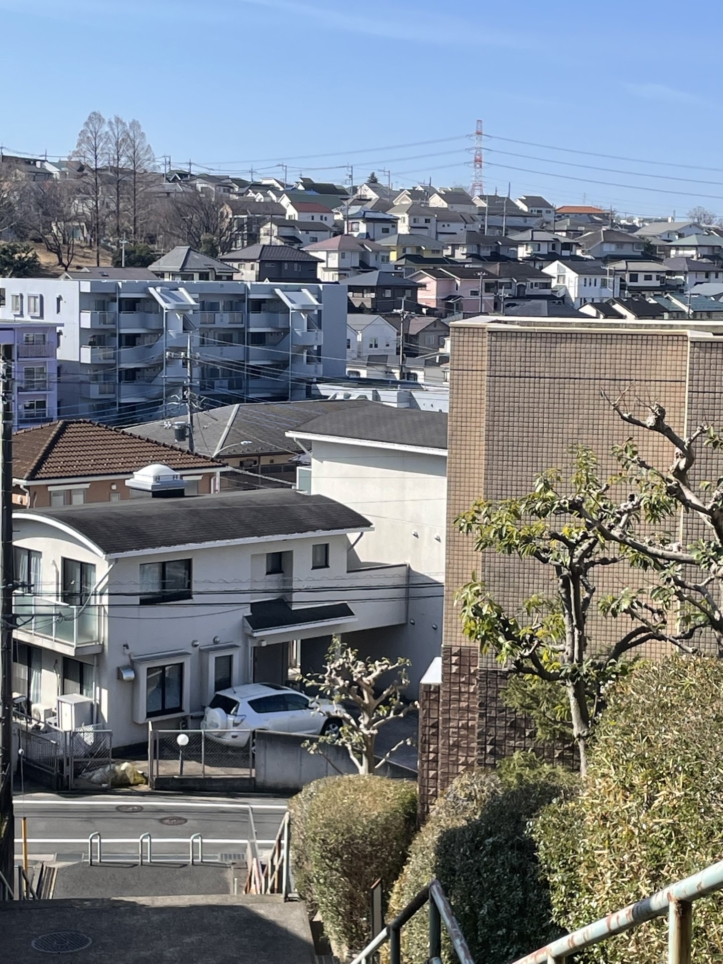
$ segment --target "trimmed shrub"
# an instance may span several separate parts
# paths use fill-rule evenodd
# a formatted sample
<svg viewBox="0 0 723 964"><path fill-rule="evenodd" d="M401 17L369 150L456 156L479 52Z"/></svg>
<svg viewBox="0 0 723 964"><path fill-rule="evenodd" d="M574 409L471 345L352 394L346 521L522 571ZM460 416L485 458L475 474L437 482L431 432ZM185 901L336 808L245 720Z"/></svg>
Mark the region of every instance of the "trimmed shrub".
<svg viewBox="0 0 723 964"><path fill-rule="evenodd" d="M457 779L443 795L411 847L409 860L394 889L390 905L390 916L395 914L434 876L440 880L475 959L486 964L505 964L562 933L551 924L551 908L546 885L540 878L534 843L529 832L529 820L561 793L567 793L577 786L578 778L567 771L541 763L533 754L515 754L495 771L470 771ZM428 920L423 910L403 929L402 946L404 961L424 960L428 945ZM446 961L457 961L447 941L443 952Z"/></svg>
<svg viewBox="0 0 723 964"><path fill-rule="evenodd" d="M417 794L415 785L407 781L397 781L375 776L352 775L323 779L305 788L292 802L292 849L298 890L320 913L335 953L342 959L362 949L370 939L369 894L372 884L380 877L385 887L385 898L402 868L416 829ZM296 814L301 815L300 827L296 826Z"/></svg>
<svg viewBox="0 0 723 964"><path fill-rule="evenodd" d="M723 768L719 762L723 737L723 662L714 658L672 657L662 662L642 664L613 690L591 751L588 775L578 798L546 808L533 828L543 869L549 882L556 922L572 931L693 873L720 859L723 830ZM666 925L664 919L642 925L589 951L589 955L613 964L635 960L638 964L657 964L666 957ZM719 895L695 903L693 960L719 960L723 937L723 912Z"/></svg>

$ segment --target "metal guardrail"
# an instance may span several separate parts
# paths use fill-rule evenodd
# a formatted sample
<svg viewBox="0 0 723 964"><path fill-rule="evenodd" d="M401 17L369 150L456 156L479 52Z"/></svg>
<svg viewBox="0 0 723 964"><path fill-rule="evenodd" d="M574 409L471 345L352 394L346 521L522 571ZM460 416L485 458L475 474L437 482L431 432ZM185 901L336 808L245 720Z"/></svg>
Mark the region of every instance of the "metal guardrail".
<svg viewBox="0 0 723 964"><path fill-rule="evenodd" d="M474 964L474 960L468 946L439 881L434 879L417 894L394 919L385 926L353 961L352 964L370 964L379 948L388 942L390 950L390 964L401 964L401 935L403 927L425 904L429 903L429 948L427 959L431 964L441 961L442 945L442 923L447 931L460 964Z"/></svg>
<svg viewBox="0 0 723 964"><path fill-rule="evenodd" d="M671 885L646 898L608 915L541 948L518 960L513 964L551 964L564 961L570 956L593 945L661 916L668 915L668 964L688 964L691 958L693 902L723 889L723 860L692 876Z"/></svg>
<svg viewBox="0 0 723 964"><path fill-rule="evenodd" d="M290 816L287 810L278 832L270 855L266 863L261 862L256 846L248 846L247 851L248 870L244 893L249 894L281 894L286 902L291 892L290 845Z"/></svg>

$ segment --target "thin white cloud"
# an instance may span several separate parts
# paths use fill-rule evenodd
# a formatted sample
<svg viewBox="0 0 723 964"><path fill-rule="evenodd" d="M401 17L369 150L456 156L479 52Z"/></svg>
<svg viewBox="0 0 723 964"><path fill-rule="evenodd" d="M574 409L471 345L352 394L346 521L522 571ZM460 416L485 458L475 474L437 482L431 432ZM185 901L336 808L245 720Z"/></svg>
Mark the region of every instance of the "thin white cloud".
<svg viewBox="0 0 723 964"><path fill-rule="evenodd" d="M666 85L655 83L629 83L624 86L630 94L639 98L669 104L703 104L701 98L688 92L672 88Z"/></svg>

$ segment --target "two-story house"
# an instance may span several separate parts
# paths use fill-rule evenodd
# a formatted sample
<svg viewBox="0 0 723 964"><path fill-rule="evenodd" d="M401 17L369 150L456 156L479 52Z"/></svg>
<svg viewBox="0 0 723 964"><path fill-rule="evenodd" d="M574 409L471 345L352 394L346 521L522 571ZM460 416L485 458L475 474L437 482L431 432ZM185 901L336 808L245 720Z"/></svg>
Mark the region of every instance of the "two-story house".
<svg viewBox="0 0 723 964"><path fill-rule="evenodd" d="M695 285L713 282L723 283L723 264L702 258L672 257L667 259L663 262L666 272L668 282L672 284L678 282L683 289L688 290Z"/></svg>
<svg viewBox="0 0 723 964"><path fill-rule="evenodd" d="M577 240L580 252L590 257L605 260L619 260L625 258L642 257L645 250L645 241L637 236L611 228L602 228L582 234Z"/></svg>
<svg viewBox="0 0 723 964"><path fill-rule="evenodd" d="M566 304L579 308L584 304L603 301L618 296L620 292L620 279L611 266L606 266L592 259L577 259L573 260L556 260L541 269L553 279L553 287L556 295L562 295Z"/></svg>
<svg viewBox="0 0 723 964"><path fill-rule="evenodd" d="M234 280L252 282L272 282L315 283L318 279L318 261L301 249L283 244L264 244L260 243L224 254L222 258L233 271Z"/></svg>
<svg viewBox="0 0 723 964"><path fill-rule="evenodd" d="M430 207L435 207L466 214L473 215L477 214L477 208L472 197L464 190L460 188L441 188L431 194L428 203Z"/></svg>
<svg viewBox="0 0 723 964"><path fill-rule="evenodd" d="M619 261L610 261L607 266L613 274L618 283L621 297L636 292L647 292L664 291L667 286L667 271L663 263L650 260L628 260L624 259Z"/></svg>
<svg viewBox="0 0 723 964"><path fill-rule="evenodd" d="M378 270L359 274L343 280L339 284L347 290L350 305L359 310L385 313L397 310L413 308L417 301L417 283L391 271Z"/></svg>
<svg viewBox="0 0 723 964"><path fill-rule="evenodd" d="M284 193L279 199L285 210L287 218L313 222L320 222L333 227L335 219L334 210L341 207L341 201L335 204L331 202L323 203L310 195L306 197L300 196L296 193L292 194Z"/></svg>
<svg viewBox="0 0 723 964"><path fill-rule="evenodd" d="M394 234L387 237L380 239L379 243L388 251L389 261L393 263L402 258L409 256L428 258L436 258L442 256L444 251L444 244L429 235L423 234Z"/></svg>
<svg viewBox="0 0 723 964"><path fill-rule="evenodd" d="M332 633L358 633L369 642L377 630L407 624L408 566L364 562L352 545L374 528L366 516L324 495L281 489L234 492L210 496L181 497L177 475L160 464L136 474L131 484L150 490L164 490L165 498L133 499L112 504L18 511L14 517L16 572L13 690L41 720L55 715L58 695L73 693L86 697L91 721L112 729L114 748L146 742L149 724L177 727L193 713L200 714L217 690L250 681L286 683L291 667L301 662L307 639L315 652L326 650Z"/></svg>
<svg viewBox="0 0 723 964"><path fill-rule="evenodd" d="M364 238L375 241L380 241L397 233L397 218L393 215L386 212L363 208L350 211L346 217L347 226L346 233L359 238Z"/></svg>
<svg viewBox="0 0 723 964"><path fill-rule="evenodd" d="M446 316L480 314L482 301L480 296L481 284L480 278L481 266L470 267L454 265L424 268L411 275L411 279L420 285L417 296L420 304Z"/></svg>
<svg viewBox="0 0 723 964"><path fill-rule="evenodd" d="M414 202L406 202L404 203L397 203L387 212L397 218L398 223L397 230L399 234L428 235L435 240L437 236L437 219L439 210Z"/></svg>
<svg viewBox="0 0 723 964"><path fill-rule="evenodd" d="M233 269L223 261L203 254L188 246L177 246L150 265L148 270L158 278L169 281L228 281L233 280Z"/></svg>
<svg viewBox="0 0 723 964"><path fill-rule="evenodd" d="M665 256L670 257L703 258L714 260L723 261L723 236L712 234L695 234L683 237L666 245Z"/></svg>
<svg viewBox="0 0 723 964"><path fill-rule="evenodd" d="M379 314L348 314L347 327L347 361L355 360L367 357L372 354L394 354L397 350L397 330L393 324Z"/></svg>
<svg viewBox="0 0 723 964"><path fill-rule="evenodd" d="M281 244L298 247L325 240L332 236L333 230L332 226L321 222L312 222L283 218L271 218L260 226L258 239L261 244Z"/></svg>
<svg viewBox="0 0 723 964"><path fill-rule="evenodd" d="M518 243L507 237L497 234L484 234L478 231L466 230L444 240L444 254L459 260L475 259L506 258L517 259L518 249Z"/></svg>
<svg viewBox="0 0 723 964"><path fill-rule="evenodd" d="M549 275L529 264L507 261L488 263L480 267L482 285L481 292L482 305L480 313L499 312L504 313L505 309L521 303L526 300L549 299L553 298L552 280Z"/></svg>
<svg viewBox="0 0 723 964"><path fill-rule="evenodd" d="M531 215L540 219L541 223L554 224L555 210L554 206L542 196L524 195L516 199L516 203Z"/></svg>
<svg viewBox="0 0 723 964"><path fill-rule="evenodd" d="M307 254L317 259L319 278L322 282L336 282L365 270L375 270L389 263L389 252L376 242L347 235L337 235L329 239L308 245L303 249Z"/></svg>
<svg viewBox="0 0 723 964"><path fill-rule="evenodd" d="M578 253L580 246L573 240L542 229L531 229L509 235L509 240L517 243L517 258L538 261L545 259L571 257Z"/></svg>

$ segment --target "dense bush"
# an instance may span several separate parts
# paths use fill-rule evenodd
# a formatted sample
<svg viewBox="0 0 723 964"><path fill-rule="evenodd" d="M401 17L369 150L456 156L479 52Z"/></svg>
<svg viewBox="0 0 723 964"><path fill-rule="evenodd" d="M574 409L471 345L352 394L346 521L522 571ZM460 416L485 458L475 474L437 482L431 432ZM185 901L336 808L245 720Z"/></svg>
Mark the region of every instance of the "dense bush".
<svg viewBox="0 0 723 964"><path fill-rule="evenodd" d="M719 760L723 743L723 661L707 658L673 657L663 662L643 664L614 689L591 752L589 773L578 798L546 808L534 828L543 870L549 882L556 922L569 929L580 927L720 860L723 834L723 768ZM658 964L666 955L665 922L655 921L643 925L591 951L610 964L633 960L640 964ZM695 904L693 960L719 960L723 936L723 912L720 898L712 897Z"/></svg>
<svg viewBox="0 0 723 964"><path fill-rule="evenodd" d="M380 877L385 887L385 897L402 868L416 828L417 793L413 783L374 776L355 775L323 779L308 786L291 803L292 825L292 850L297 886L300 892L320 913L335 952L341 958L361 949L370 940L369 894L372 884Z"/></svg>
<svg viewBox="0 0 723 964"><path fill-rule="evenodd" d="M541 763L531 754L517 754L494 771L471 771L457 779L441 798L412 845L409 860L395 886L390 904L390 915L398 913L410 898L435 876L440 880L476 960L488 964L503 964L535 948L561 932L550 925L551 911L546 885L540 880L534 843L529 834L529 820L561 793L577 785L577 776ZM427 948L428 928L426 912L421 912L404 928L402 943L404 961L423 960ZM445 960L455 959L446 945Z"/></svg>

